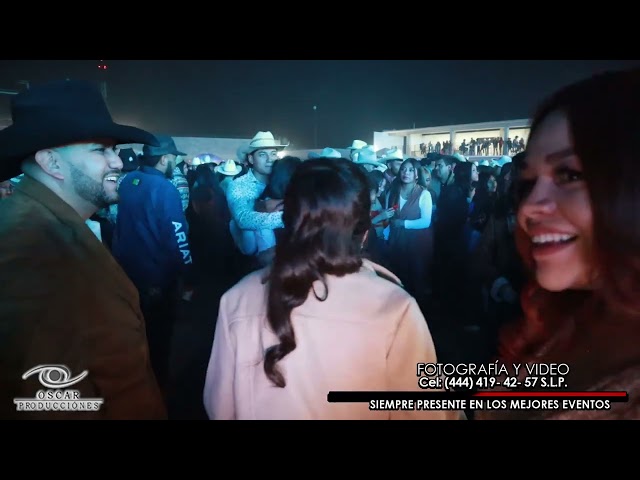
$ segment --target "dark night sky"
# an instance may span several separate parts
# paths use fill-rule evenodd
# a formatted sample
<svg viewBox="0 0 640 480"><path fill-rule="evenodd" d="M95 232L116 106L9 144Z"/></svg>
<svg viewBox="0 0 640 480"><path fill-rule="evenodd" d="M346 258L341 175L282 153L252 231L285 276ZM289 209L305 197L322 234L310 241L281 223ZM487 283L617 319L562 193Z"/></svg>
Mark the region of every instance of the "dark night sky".
<svg viewBox="0 0 640 480"><path fill-rule="evenodd" d="M34 84L57 78L78 78L98 80L102 74L107 79L109 105L115 120L129 122L157 133L166 133L176 136L209 136L251 138L258 130L270 130L278 137L287 137L297 148L314 148L314 120L313 105L317 105L318 146L345 147L355 138L371 142L374 130L395 129L428 126L523 118L528 117L538 100L560 86L608 69L623 69L640 66L640 61L388 61L323 60L293 61L160 61L106 60L109 69L104 73L97 68L99 60L53 61L0 61L0 89L18 89L18 80L28 80ZM9 117L9 96L0 95L0 117Z"/></svg>

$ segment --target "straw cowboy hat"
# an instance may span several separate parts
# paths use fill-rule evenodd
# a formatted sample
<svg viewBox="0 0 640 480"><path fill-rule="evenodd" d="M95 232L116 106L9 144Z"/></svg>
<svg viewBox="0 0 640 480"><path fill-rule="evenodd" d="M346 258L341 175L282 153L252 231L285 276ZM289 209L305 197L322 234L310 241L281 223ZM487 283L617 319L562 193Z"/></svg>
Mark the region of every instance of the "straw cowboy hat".
<svg viewBox="0 0 640 480"><path fill-rule="evenodd" d="M215 167L215 172L230 176L234 176L238 174L242 171L242 168L238 165L236 163L233 159L228 159L223 163Z"/></svg>
<svg viewBox="0 0 640 480"><path fill-rule="evenodd" d="M248 144L240 148L238 152L238 156L243 162L246 161L246 157L250 154L258 150L265 149L275 149L280 150L286 148L290 144L281 144L276 141L273 135L270 131L259 131Z"/></svg>
<svg viewBox="0 0 640 480"><path fill-rule="evenodd" d="M40 150L93 139L105 138L113 140L118 144L144 144L158 146L158 141L154 135L136 127L121 125L114 122L100 91L89 82L74 80L65 80L32 87L13 97L11 103L12 126L0 130L0 181L19 176L21 161Z"/></svg>
<svg viewBox="0 0 640 480"><path fill-rule="evenodd" d="M323 149L321 153L311 152L308 154L309 159L320 158L342 158L342 155L335 149L327 147Z"/></svg>
<svg viewBox="0 0 640 480"><path fill-rule="evenodd" d="M385 162L392 161L399 161L397 160L404 161L404 158L405 160L403 153L397 148L399 147L392 147L394 148L389 149L382 158L381 160Z"/></svg>
<svg viewBox="0 0 640 480"><path fill-rule="evenodd" d="M372 146L367 146L359 151L358 159L353 163L359 164L363 164L372 165L376 167L382 167L385 165L378 161L376 154Z"/></svg>
<svg viewBox="0 0 640 480"><path fill-rule="evenodd" d="M346 148L349 150L359 150L364 148L368 146L369 145L365 142L361 140L354 140L351 146Z"/></svg>

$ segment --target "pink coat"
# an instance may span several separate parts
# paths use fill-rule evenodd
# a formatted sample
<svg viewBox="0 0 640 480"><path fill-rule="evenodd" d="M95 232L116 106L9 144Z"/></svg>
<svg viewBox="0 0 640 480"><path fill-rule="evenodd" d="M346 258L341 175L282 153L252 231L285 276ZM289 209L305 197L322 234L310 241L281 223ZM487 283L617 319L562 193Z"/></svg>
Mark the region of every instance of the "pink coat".
<svg viewBox="0 0 640 480"><path fill-rule="evenodd" d="M370 411L368 403L329 403L326 398L329 391L353 390L368 391L420 390L417 382L416 364L420 362L436 362L436 353L428 326L415 300L401 287L398 278L380 266L366 260L359 272L341 277L327 276L328 295L326 301L318 301L311 292L306 302L291 313L297 348L278 363L287 383L285 388L276 387L266 377L263 367L263 352L278 341L267 324L266 313L267 285L262 283L266 270L251 273L228 291L221 299L218 321L204 389L204 404L210 419L440 419L459 418L459 412L417 411ZM318 281L314 288L323 288ZM392 280L381 277L377 272Z"/></svg>

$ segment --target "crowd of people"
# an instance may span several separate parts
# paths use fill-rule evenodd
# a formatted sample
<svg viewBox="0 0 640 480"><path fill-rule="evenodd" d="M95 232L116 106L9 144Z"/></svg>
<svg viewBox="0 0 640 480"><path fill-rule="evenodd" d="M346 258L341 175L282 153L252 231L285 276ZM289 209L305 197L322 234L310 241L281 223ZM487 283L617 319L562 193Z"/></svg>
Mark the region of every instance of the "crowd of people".
<svg viewBox="0 0 640 480"><path fill-rule="evenodd" d="M424 156L430 153L437 153L449 155L456 153L469 156L493 156L514 155L524 151L526 147L525 139L517 135L513 139L509 136L506 140L502 137L488 137L476 138L470 137L469 143L465 137L456 149L450 141L446 141L442 142L438 141L434 144L432 141L424 142L419 145L419 153Z"/></svg>
<svg viewBox="0 0 640 480"><path fill-rule="evenodd" d="M172 341L183 306L207 299L207 328L192 335L206 337L206 351L191 379L203 417L213 419L377 419L640 418L638 330L640 326L640 217L631 206L640 202L638 170L633 153L621 141L640 132L640 76L638 71L604 73L561 89L540 105L534 116L526 150L479 164L462 155L432 151L417 159L391 148L381 157L363 140L354 140L347 158L331 147L305 158L289 156L270 131L259 131L234 160L179 150L172 137L114 123L98 91L83 82L65 81L32 88L13 98L13 124L0 132L0 246L2 314L0 318L0 418L67 418L156 419L176 418L169 407L182 390L171 390ZM416 363L482 363L497 359L510 362L564 362L572 366L567 380L573 390L618 389L629 391L630 401L606 411L374 411L365 403L327 403L328 391L417 391ZM88 374L74 386L82 397L105 399L99 411L17 411L13 399L32 397L40 388L37 377L22 378L35 365L57 365ZM142 152L116 146L142 143Z"/></svg>

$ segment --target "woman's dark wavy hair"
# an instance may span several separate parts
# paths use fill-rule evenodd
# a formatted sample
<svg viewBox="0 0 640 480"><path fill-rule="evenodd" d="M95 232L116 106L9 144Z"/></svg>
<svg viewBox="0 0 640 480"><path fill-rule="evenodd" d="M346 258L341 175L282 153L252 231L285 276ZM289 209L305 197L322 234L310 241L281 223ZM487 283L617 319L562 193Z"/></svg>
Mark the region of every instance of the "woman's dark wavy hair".
<svg viewBox="0 0 640 480"><path fill-rule="evenodd" d="M498 176L498 182L497 199L494 214L498 218L505 218L517 210L518 195L517 194L518 183L517 181L519 172L522 170L522 163L524 162L525 152L520 152L513 157L512 162L506 164L501 168L501 175ZM500 185L500 178L503 178L502 173L507 165L511 174L511 181L506 190L502 191Z"/></svg>
<svg viewBox="0 0 640 480"><path fill-rule="evenodd" d="M224 223L230 221L230 214L225 194L220 185L217 176L211 169L209 164L201 164L193 171L194 177L190 190L190 200L189 215L195 214L195 210L193 209L193 205L198 202L205 203L212 201L216 207L215 212Z"/></svg>
<svg viewBox="0 0 640 480"><path fill-rule="evenodd" d="M563 88L542 104L533 119L529 138L534 138L541 123L553 112L561 112L567 115L575 153L580 158L592 208L593 226L591 250L593 270L597 275L595 289L587 292L575 291L551 292L544 290L533 279L522 293L522 304L525 315L524 320L503 333L500 352L506 360L523 359L531 354L569 319L581 312L581 322L601 321L603 312L621 318L631 318L637 321L640 314L640 208L640 168L634 142L640 135L640 69L629 71L604 73ZM533 271L530 240L519 227L516 231L517 246L526 266Z"/></svg>
<svg viewBox="0 0 640 480"><path fill-rule="evenodd" d="M200 186L201 186L213 189L220 188L218 180L215 173L209 166L209 164L201 164L196 167L195 172L195 182Z"/></svg>
<svg viewBox="0 0 640 480"><path fill-rule="evenodd" d="M283 388L287 384L277 363L296 348L295 334L291 321L291 311L305 302L315 281L320 281L324 287L324 296L320 298L314 289L314 293L319 300L327 299L328 292L325 275L343 276L358 271L362 265L361 249L365 234L370 229L370 196L367 178L357 164L345 159L321 159L305 160L297 168L285 193L283 215L284 230L276 246L275 256L269 276L267 313L269 325L281 342L268 348L265 353L264 370L268 378L277 386Z"/></svg>
<svg viewBox="0 0 640 480"><path fill-rule="evenodd" d="M283 199L287 187L296 169L303 161L298 157L290 156L286 156L274 162L269 179L269 183L262 194L261 198Z"/></svg>
<svg viewBox="0 0 640 480"><path fill-rule="evenodd" d="M506 180L506 176L510 173L512 178L514 175L513 168L514 170L514 165L513 161L508 163L507 163L500 168L500 172L496 177L498 185L498 192L503 195L510 188L507 186L505 186ZM524 155L525 152L520 152L513 157L514 159L519 155Z"/></svg>
<svg viewBox="0 0 640 480"><path fill-rule="evenodd" d="M459 186L466 192L471 188L472 180L471 181L472 173L472 164L469 162L460 162L455 166L454 177L454 185Z"/></svg>

